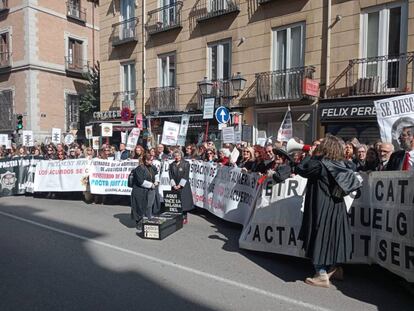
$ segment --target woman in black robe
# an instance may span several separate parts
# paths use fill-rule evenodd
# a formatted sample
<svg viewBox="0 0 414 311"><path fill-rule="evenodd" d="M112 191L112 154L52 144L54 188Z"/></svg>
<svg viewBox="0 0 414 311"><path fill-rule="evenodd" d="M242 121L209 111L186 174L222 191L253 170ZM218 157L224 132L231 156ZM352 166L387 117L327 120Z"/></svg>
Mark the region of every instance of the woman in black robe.
<svg viewBox="0 0 414 311"><path fill-rule="evenodd" d="M146 154L143 158L143 163L134 169L133 178L133 184L131 196L131 203L133 216L136 222L136 226L139 233L142 233L142 223L144 217L149 219L152 218L153 207L155 202L156 191L155 189L159 182L159 177L157 169L154 165L152 165L153 158L150 154Z"/></svg>
<svg viewBox="0 0 414 311"><path fill-rule="evenodd" d="M316 271L315 276L307 278L305 282L311 285L325 287L329 287L330 283L329 278L339 271L337 265L349 261L352 249L351 231L344 200L345 196L361 187L361 183L356 174L346 166L343 160L343 143L336 137L329 134L316 149L312 157L307 157L294 169L296 173L308 179L306 191L304 212L302 224L298 238L303 241L303 246L307 257L311 259Z"/></svg>
<svg viewBox="0 0 414 311"><path fill-rule="evenodd" d="M189 180L190 167L190 163L182 159L183 155L180 150L176 150L173 152L174 162L170 163L169 170L170 184L173 190L177 191L181 193L181 198L183 213L183 222L184 224L188 223L187 212L193 208L193 200L192 193Z"/></svg>

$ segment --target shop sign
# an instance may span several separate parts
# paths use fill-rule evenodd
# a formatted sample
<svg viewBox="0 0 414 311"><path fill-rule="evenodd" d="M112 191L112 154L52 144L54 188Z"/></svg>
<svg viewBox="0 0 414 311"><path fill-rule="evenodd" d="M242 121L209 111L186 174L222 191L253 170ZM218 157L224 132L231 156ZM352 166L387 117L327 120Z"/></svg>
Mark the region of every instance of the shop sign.
<svg viewBox="0 0 414 311"><path fill-rule="evenodd" d="M371 119L376 117L376 111L375 107L372 102L366 102L359 104L348 104L343 102L338 104L334 103L328 104L320 104L319 109L320 120L323 121L347 119Z"/></svg>
<svg viewBox="0 0 414 311"><path fill-rule="evenodd" d="M104 120L113 119L117 119L121 118L121 111L119 110L115 110L113 111L102 111L94 112L93 115L94 120Z"/></svg>
<svg viewBox="0 0 414 311"><path fill-rule="evenodd" d="M308 78L304 78L303 83L303 94L306 95L313 97L319 97L319 82L315 80Z"/></svg>

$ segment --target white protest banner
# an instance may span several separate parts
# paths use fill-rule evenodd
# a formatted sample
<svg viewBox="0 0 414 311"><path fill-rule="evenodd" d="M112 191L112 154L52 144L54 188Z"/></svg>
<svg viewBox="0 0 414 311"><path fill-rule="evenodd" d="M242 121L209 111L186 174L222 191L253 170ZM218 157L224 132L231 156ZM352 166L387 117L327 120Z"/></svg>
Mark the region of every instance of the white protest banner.
<svg viewBox="0 0 414 311"><path fill-rule="evenodd" d="M128 188L128 176L133 169L139 165L138 160L113 161L107 160L93 159L90 168L89 181L91 194L106 194L129 195L131 194L132 188Z"/></svg>
<svg viewBox="0 0 414 311"><path fill-rule="evenodd" d="M33 131L29 130L23 130L22 136L23 142L23 146L28 147L32 147L34 146L34 142Z"/></svg>
<svg viewBox="0 0 414 311"><path fill-rule="evenodd" d="M235 143L235 136L234 127L226 127L222 129L222 137L223 143L231 143L231 144Z"/></svg>
<svg viewBox="0 0 414 311"><path fill-rule="evenodd" d="M5 145L6 150L7 149L11 149L11 140L10 139L8 140L7 141Z"/></svg>
<svg viewBox="0 0 414 311"><path fill-rule="evenodd" d="M292 114L291 116L291 113L290 106L288 106L288 109L285 115L280 127L278 131L277 138L278 141L281 142L287 141L293 137Z"/></svg>
<svg viewBox="0 0 414 311"><path fill-rule="evenodd" d="M188 129L190 118L190 116L188 115L182 115L181 124L180 126L178 138L177 145L181 146L185 146L185 143Z"/></svg>
<svg viewBox="0 0 414 311"><path fill-rule="evenodd" d="M112 137L113 133L113 127L112 123L101 123L101 136L104 137Z"/></svg>
<svg viewBox="0 0 414 311"><path fill-rule="evenodd" d="M180 124L179 124L166 121L164 123L162 136L161 143L162 144L170 146L174 146L177 145L178 136L179 132Z"/></svg>
<svg viewBox="0 0 414 311"><path fill-rule="evenodd" d="M87 126L85 126L85 136L87 140L92 139L93 133L93 126L91 125Z"/></svg>
<svg viewBox="0 0 414 311"><path fill-rule="evenodd" d="M52 128L52 143L56 145L60 143L61 143L61 129L59 128Z"/></svg>
<svg viewBox="0 0 414 311"><path fill-rule="evenodd" d="M121 143L126 144L127 140L127 132L121 132Z"/></svg>
<svg viewBox="0 0 414 311"><path fill-rule="evenodd" d="M67 134L64 139L66 145L68 145L72 144L75 140L75 139L74 135L70 134Z"/></svg>
<svg viewBox="0 0 414 311"><path fill-rule="evenodd" d="M267 139L267 136L266 131L258 131L256 143L257 144L264 147L266 143Z"/></svg>
<svg viewBox="0 0 414 311"><path fill-rule="evenodd" d="M381 138L383 142L388 142L392 143L396 146L399 145L398 139L404 127L413 126L414 124L414 94L388 98L380 100L374 102L376 110L377 120L379 125Z"/></svg>
<svg viewBox="0 0 414 311"><path fill-rule="evenodd" d="M371 257L375 262L396 274L401 276L409 282L414 282L414 193L414 174L411 172L375 172L370 175L371 213L371 226L372 230L370 239L371 243L371 249L370 253Z"/></svg>
<svg viewBox="0 0 414 311"><path fill-rule="evenodd" d="M6 146L7 144L8 138L8 134L0 134L0 146Z"/></svg>
<svg viewBox="0 0 414 311"><path fill-rule="evenodd" d="M204 98L203 107L203 119L213 119L214 117L214 113L215 99L214 97L210 97L208 98Z"/></svg>
<svg viewBox="0 0 414 311"><path fill-rule="evenodd" d="M134 150L136 145L137 145L140 134L140 129L138 128L133 128L129 134L128 137L126 146L126 150L132 151L133 150Z"/></svg>
<svg viewBox="0 0 414 311"><path fill-rule="evenodd" d="M89 172L89 160L83 159L75 159L73 160L66 160L60 161L56 160L50 161L41 161L37 164L36 168L34 186L34 192L63 192L86 191L87 179Z"/></svg>
<svg viewBox="0 0 414 311"><path fill-rule="evenodd" d="M92 146L94 150L99 150L100 146L100 137L98 136L93 136L92 139Z"/></svg>

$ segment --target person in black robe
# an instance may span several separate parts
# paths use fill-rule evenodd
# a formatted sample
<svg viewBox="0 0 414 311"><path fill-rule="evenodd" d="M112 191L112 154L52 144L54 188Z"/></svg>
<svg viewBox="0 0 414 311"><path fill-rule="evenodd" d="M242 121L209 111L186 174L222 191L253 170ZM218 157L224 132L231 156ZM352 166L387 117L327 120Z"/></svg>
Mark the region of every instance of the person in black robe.
<svg viewBox="0 0 414 311"><path fill-rule="evenodd" d="M153 207L155 202L156 188L159 182L159 175L156 167L152 165L153 157L149 154L145 154L143 163L134 169L133 178L133 184L131 196L131 203L133 216L135 220L138 233L142 233L142 224L144 218L152 219Z"/></svg>
<svg viewBox="0 0 414 311"><path fill-rule="evenodd" d="M329 134L315 150L312 157L308 156L299 164L295 168L295 173L308 179L307 183L303 219L298 239L303 241L303 247L307 257L311 259L316 271L314 277L306 278L305 283L316 286L325 287L330 287L330 277L335 277L334 273L342 274L342 270L336 266L350 260L352 248L351 231L344 198L347 195L361 187L361 182L356 173L345 165L343 158L343 146L341 140Z"/></svg>
<svg viewBox="0 0 414 311"><path fill-rule="evenodd" d="M193 208L193 200L192 193L189 180L190 167L190 163L182 159L183 155L180 150L176 150L173 152L174 162L170 163L169 170L170 184L173 190L177 191L181 193L181 198L183 213L183 222L184 224L188 223L187 212Z"/></svg>

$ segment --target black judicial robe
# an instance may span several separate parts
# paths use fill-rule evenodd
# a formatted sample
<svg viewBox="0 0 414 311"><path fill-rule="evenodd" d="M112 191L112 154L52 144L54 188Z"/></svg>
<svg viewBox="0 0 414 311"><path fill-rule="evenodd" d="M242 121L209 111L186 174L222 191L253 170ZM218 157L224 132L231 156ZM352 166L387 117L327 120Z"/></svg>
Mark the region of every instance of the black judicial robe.
<svg viewBox="0 0 414 311"><path fill-rule="evenodd" d="M308 179L307 183L304 212L301 228L298 238L303 241L303 247L307 257L311 259L314 265L333 265L349 261L352 251L351 230L343 197L356 190L362 185L353 171L345 165L344 161L333 161L307 157L303 161L296 166L295 171L299 175Z"/></svg>
<svg viewBox="0 0 414 311"><path fill-rule="evenodd" d="M169 169L170 185L173 186L180 185L184 187L180 190L181 194L181 198L183 211L188 211L194 208L193 203L193 198L191 189L190 184L189 176L190 170L190 163L183 159L178 163L175 161L170 164Z"/></svg>
<svg viewBox="0 0 414 311"><path fill-rule="evenodd" d="M145 166L143 163L134 169L133 177L133 186L131 194L131 204L135 220L138 221L144 216L150 218L152 217L152 208L154 204L155 200L156 190L151 187L154 183L159 178L157 168L154 166Z"/></svg>

